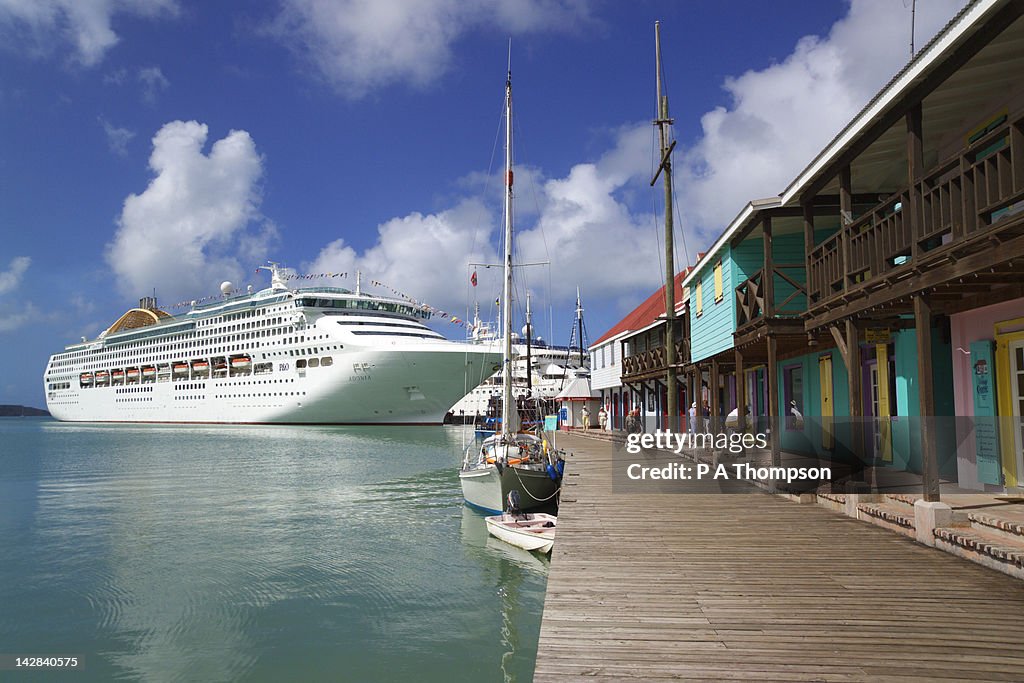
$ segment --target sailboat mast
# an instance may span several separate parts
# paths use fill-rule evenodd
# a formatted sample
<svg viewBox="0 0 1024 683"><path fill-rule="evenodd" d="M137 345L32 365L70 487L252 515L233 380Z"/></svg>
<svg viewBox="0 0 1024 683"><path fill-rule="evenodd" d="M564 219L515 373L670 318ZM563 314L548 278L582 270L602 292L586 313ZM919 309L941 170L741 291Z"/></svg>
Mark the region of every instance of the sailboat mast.
<svg viewBox="0 0 1024 683"><path fill-rule="evenodd" d="M668 114L668 97L662 95L661 62L660 21L655 23L656 51L657 109L658 117L655 123L659 128L660 146L662 159L659 171L663 172L665 214L665 247L666 285L665 290L666 312L666 332L665 336L666 352L666 384L667 402L665 412L668 421L666 427L675 428L678 416L675 338L676 319L675 312L675 277L673 235L672 178L670 157L674 142L670 147L668 126L673 123Z"/></svg>
<svg viewBox="0 0 1024 683"><path fill-rule="evenodd" d="M525 325L526 345L526 364L527 388L528 396L532 391L532 366L531 355L532 333L532 318L530 292L526 292L526 310L525 315L526 321Z"/></svg>
<svg viewBox="0 0 1024 683"><path fill-rule="evenodd" d="M506 86L505 110L506 126L505 188L504 283L502 306L504 346L503 351L503 389L502 430L503 434L511 434L514 430L512 423L512 412L515 408L513 400L512 333L512 266L513 250L512 246L513 228L512 219L513 195L512 146L512 103L511 72L509 68Z"/></svg>
<svg viewBox="0 0 1024 683"><path fill-rule="evenodd" d="M580 290L577 285L577 291L576 308L578 333L579 355L580 367L582 368L584 360L583 322L583 307L582 309Z"/></svg>

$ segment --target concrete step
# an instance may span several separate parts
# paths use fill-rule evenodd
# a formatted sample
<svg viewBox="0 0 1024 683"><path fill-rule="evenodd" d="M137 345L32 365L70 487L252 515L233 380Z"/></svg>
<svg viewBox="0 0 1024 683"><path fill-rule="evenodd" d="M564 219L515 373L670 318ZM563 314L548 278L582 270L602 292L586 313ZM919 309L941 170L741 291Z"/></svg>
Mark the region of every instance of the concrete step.
<svg viewBox="0 0 1024 683"><path fill-rule="evenodd" d="M898 506L908 507L912 511L916 500L920 499L920 496L909 494L886 494L885 496L886 502Z"/></svg>
<svg viewBox="0 0 1024 683"><path fill-rule="evenodd" d="M817 501L819 505L835 512L844 513L846 505L846 498L845 494L833 493L830 491L818 491L816 495Z"/></svg>
<svg viewBox="0 0 1024 683"><path fill-rule="evenodd" d="M987 531L973 528L950 527L934 529L936 546L951 553L1024 580L1024 536L1016 540Z"/></svg>
<svg viewBox="0 0 1024 683"><path fill-rule="evenodd" d="M1024 522L1016 518L1012 519L1004 517L990 511L977 511L968 513L967 517L970 522L970 526L978 531L988 533L1008 540L1024 542Z"/></svg>
<svg viewBox="0 0 1024 683"><path fill-rule="evenodd" d="M882 503L862 503L857 506L858 518L897 532L910 537L915 537L915 520L913 507L908 508L904 503L880 502Z"/></svg>

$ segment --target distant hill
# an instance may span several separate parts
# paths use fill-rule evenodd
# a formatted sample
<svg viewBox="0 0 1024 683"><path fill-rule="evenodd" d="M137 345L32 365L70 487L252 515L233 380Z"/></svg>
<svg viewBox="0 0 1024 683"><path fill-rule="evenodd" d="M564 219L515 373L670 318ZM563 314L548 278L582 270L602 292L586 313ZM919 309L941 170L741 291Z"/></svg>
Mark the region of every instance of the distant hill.
<svg viewBox="0 0 1024 683"><path fill-rule="evenodd" d="M0 417L23 416L50 416L49 412L45 410L19 405L0 405Z"/></svg>

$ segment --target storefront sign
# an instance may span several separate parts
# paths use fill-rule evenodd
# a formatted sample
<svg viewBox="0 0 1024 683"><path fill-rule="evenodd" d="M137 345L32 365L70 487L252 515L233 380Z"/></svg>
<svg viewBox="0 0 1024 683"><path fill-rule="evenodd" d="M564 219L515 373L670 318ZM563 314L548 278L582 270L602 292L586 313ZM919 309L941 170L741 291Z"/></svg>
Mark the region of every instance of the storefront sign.
<svg viewBox="0 0 1024 683"><path fill-rule="evenodd" d="M993 342L988 340L973 342L970 346L971 368L975 422L975 439L977 458L977 474L980 482L997 485L1002 484L999 445L999 436L996 416L995 375L995 368L993 360Z"/></svg>
<svg viewBox="0 0 1024 683"><path fill-rule="evenodd" d="M868 328L865 333L865 340L867 344L888 344L891 340L891 332L889 328Z"/></svg>

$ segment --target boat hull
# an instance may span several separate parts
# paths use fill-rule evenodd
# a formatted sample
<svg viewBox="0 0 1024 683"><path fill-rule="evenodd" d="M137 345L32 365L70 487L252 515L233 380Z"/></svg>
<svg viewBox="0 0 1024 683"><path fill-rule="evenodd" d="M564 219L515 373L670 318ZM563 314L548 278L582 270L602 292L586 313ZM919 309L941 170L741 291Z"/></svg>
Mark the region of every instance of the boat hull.
<svg viewBox="0 0 1024 683"><path fill-rule="evenodd" d="M484 519L489 533L502 541L529 551L534 551L546 554L551 552L555 538L557 518L552 515L544 513L536 513L517 516L506 514L491 516Z"/></svg>
<svg viewBox="0 0 1024 683"><path fill-rule="evenodd" d="M527 511L553 506L560 483L552 479L546 471L542 470L511 466L504 467L500 474L493 464L460 471L459 476L465 502L475 508L493 514L501 514L504 509L504 502L512 490L519 491L520 509Z"/></svg>
<svg viewBox="0 0 1024 683"><path fill-rule="evenodd" d="M500 358L495 353L448 342L382 350L347 350L334 356L330 367L298 368L294 362L275 362L273 372L264 376L248 373L229 377L167 378L134 384L132 391L119 391L117 387L77 387L48 394L48 409L57 420L69 421L183 423L298 424L441 424L453 403L465 393L466 377L478 376L481 368L491 368Z"/></svg>

